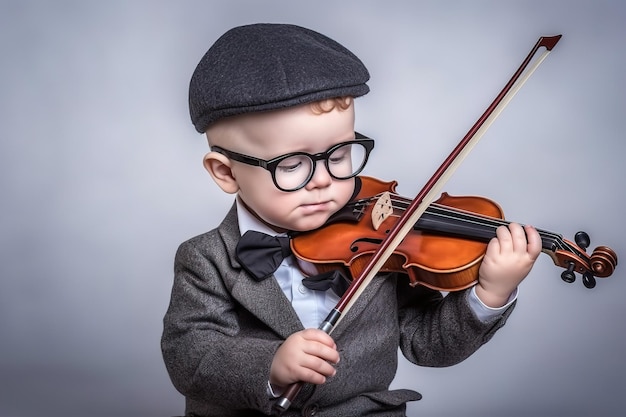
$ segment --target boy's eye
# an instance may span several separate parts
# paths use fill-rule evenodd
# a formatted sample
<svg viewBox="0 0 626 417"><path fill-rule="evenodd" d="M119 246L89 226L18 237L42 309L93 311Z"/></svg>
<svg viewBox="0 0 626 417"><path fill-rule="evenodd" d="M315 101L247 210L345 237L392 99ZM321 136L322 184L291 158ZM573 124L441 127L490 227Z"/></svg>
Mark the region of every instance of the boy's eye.
<svg viewBox="0 0 626 417"><path fill-rule="evenodd" d="M283 172L288 172L295 171L300 165L301 167L301 163L295 163L297 164L288 165L284 165L282 164L278 166L278 170L279 169Z"/></svg>
<svg viewBox="0 0 626 417"><path fill-rule="evenodd" d="M302 157L292 157L284 160L279 164L277 168L282 172L286 173L295 171L301 167L303 166L304 162Z"/></svg>
<svg viewBox="0 0 626 417"><path fill-rule="evenodd" d="M328 159L329 163L333 164L337 164L343 162L349 155L350 148L349 146L345 146L335 151L330 155Z"/></svg>

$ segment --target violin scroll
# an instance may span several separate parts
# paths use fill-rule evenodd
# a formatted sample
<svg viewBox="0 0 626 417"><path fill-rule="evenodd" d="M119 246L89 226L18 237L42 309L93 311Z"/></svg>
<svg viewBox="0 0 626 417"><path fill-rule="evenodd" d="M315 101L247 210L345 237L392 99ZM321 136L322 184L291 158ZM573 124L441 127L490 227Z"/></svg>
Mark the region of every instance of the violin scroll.
<svg viewBox="0 0 626 417"><path fill-rule="evenodd" d="M618 262L616 253L610 248L606 246L600 246L594 249L591 255L586 254L586 250L590 243L589 235L581 230L575 234L576 245L566 240L561 240L561 249L549 253L557 265L567 268L561 274L562 280L568 283L573 283L576 279L575 271L582 275L582 282L585 287L590 289L595 287L596 283L595 277L604 278L610 276L614 271Z"/></svg>

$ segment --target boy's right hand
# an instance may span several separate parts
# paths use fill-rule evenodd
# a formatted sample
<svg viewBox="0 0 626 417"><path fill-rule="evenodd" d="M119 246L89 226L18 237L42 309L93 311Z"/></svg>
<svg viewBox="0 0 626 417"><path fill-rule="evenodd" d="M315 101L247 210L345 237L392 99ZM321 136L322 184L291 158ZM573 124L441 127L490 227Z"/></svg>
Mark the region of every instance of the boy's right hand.
<svg viewBox="0 0 626 417"><path fill-rule="evenodd" d="M297 382L301 382L317 384L322 384L326 381L326 377L333 376L336 371L332 364L338 364L339 356L334 340L322 330L311 328L291 334L278 349L272 362L270 373L270 382L272 386L280 389Z"/></svg>

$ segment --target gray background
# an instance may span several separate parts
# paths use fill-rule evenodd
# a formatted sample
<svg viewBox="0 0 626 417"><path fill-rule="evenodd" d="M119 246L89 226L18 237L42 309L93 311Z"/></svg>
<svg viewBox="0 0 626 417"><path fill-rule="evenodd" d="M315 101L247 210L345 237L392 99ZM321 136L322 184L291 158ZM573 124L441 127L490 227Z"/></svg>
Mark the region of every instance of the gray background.
<svg viewBox="0 0 626 417"><path fill-rule="evenodd" d="M253 1L13 1L0 2L0 416L168 416L183 413L183 399L170 384L159 353L161 321L168 304L174 251L180 242L215 226L233 201L214 185L200 164L207 146L188 121L186 98L189 76L210 43L232 26L254 22L289 22L311 27L340 41L360 56L371 71L370 94L357 100L357 128L378 141L366 174L399 181L399 192L409 197L417 192L504 85L540 36L563 33L563 39L445 186L451 194L488 196L502 205L508 218L563 234L569 240L578 229L590 233L593 247L606 244L623 256L626 252L621 215L624 211L625 141L626 6L620 1L333 2ZM617 416L626 408L626 340L624 323L626 284L623 266L591 292L578 283L565 285L549 256L542 256L520 290L519 306L504 329L489 344L460 365L444 369L423 369L401 362L394 386L418 389L425 399L409 407L410 416Z"/></svg>

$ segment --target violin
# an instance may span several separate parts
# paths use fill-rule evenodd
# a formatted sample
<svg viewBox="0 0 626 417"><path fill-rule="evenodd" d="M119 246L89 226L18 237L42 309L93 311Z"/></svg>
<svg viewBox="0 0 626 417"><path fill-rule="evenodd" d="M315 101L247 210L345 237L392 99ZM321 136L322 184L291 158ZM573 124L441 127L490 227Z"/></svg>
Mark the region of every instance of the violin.
<svg viewBox="0 0 626 417"><path fill-rule="evenodd" d="M325 226L313 232L300 233L292 239L292 251L304 261L312 262L320 273L337 268L344 269L353 280L335 307L318 328L329 335L379 271L399 271L408 273L412 285L419 284L439 290L452 291L470 287L475 283L487 243L493 237L498 226L506 224L501 208L495 203L482 197L454 197L441 192L446 182L510 101L561 39L561 35L540 38L503 89L412 200L398 196L395 192L396 182L387 183L363 176L355 199ZM617 264L617 257L614 251L605 246L599 246L588 256L589 236L583 232L576 233L575 244L554 233L538 230L542 241L542 251L550 255L556 264L566 269L560 276L565 282L574 282L576 272L582 273L584 286L592 289L596 284L595 277L606 277L612 274ZM287 410L300 391L302 382L289 385L274 405L274 410L279 414ZM535 57L542 48L544 53Z"/></svg>
<svg viewBox="0 0 626 417"><path fill-rule="evenodd" d="M489 240L496 236L496 227L511 223L505 220L502 208L495 202L483 197L471 196L454 196L444 193L429 206L380 269L381 272L398 272L408 274L411 286L420 285L443 291L458 291L477 284L478 270ZM348 278L357 277L390 231L396 221L405 211L411 200L396 194L397 181L387 182L370 177L362 176L357 178L357 190L354 198L322 227L316 230L298 233L291 240L292 251L298 259L315 265L318 274L340 268ZM596 284L595 277L605 278L612 274L618 262L616 253L608 246L599 246L589 255L586 250L590 242L586 232L577 232L574 243L553 232L537 229L542 241L542 252L550 256L556 265L565 269L560 276L567 283L575 282L575 273L581 273L584 286L592 289Z"/></svg>

